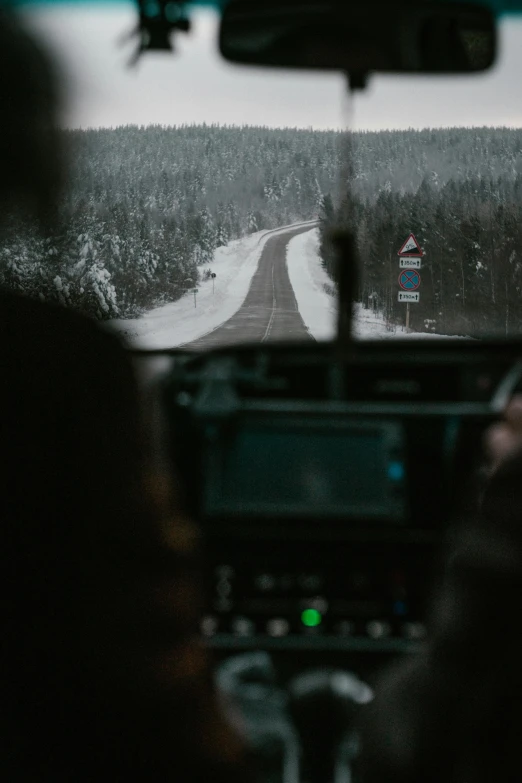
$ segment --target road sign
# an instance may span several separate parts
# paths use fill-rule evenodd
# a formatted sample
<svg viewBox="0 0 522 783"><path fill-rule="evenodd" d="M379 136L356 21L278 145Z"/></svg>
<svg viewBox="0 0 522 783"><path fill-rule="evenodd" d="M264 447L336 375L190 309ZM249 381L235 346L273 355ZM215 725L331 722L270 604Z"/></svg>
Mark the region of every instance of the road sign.
<svg viewBox="0 0 522 783"><path fill-rule="evenodd" d="M417 290L420 286L421 282L420 274L417 270L413 269L404 269L400 274L398 279L399 285L404 291L413 291Z"/></svg>
<svg viewBox="0 0 522 783"><path fill-rule="evenodd" d="M414 257L420 257L425 256L418 242L413 234L410 234L408 238L404 243L398 253L399 256Z"/></svg>
<svg viewBox="0 0 522 783"><path fill-rule="evenodd" d="M418 303L420 299L420 292L411 292L411 293L403 291L398 291L398 302L414 303Z"/></svg>
<svg viewBox="0 0 522 783"><path fill-rule="evenodd" d="M421 258L401 257L399 260L401 269L420 269L422 260Z"/></svg>

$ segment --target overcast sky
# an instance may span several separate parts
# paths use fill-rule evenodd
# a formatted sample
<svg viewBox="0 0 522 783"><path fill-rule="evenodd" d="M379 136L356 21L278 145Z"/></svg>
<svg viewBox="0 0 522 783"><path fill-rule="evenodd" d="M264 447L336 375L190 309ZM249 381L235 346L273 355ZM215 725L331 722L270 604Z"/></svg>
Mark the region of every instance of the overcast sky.
<svg viewBox="0 0 522 783"><path fill-rule="evenodd" d="M209 11L198 11L193 34L179 38L177 55L148 55L132 70L125 66L133 46L118 47L118 38L133 27L133 7L71 8L61 5L26 12L41 33L53 44L70 82L68 112L64 122L70 127L91 127L157 123L167 125L198 122L323 128L344 127L348 116L344 79L338 74L298 74L281 71L274 72L228 65L218 57L216 42L216 17ZM522 126L522 22L509 21L501 26L501 52L498 65L486 75L452 78L373 77L368 90L354 100L352 126L361 129L487 125Z"/></svg>

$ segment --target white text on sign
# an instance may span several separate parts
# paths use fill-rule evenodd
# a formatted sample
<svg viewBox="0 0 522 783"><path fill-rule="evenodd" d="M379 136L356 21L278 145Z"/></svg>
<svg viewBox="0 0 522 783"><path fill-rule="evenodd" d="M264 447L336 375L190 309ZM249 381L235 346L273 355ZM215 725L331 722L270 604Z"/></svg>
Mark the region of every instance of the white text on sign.
<svg viewBox="0 0 522 783"><path fill-rule="evenodd" d="M398 301L401 302L414 303L419 302L420 298L420 292L411 292L398 291Z"/></svg>
<svg viewBox="0 0 522 783"><path fill-rule="evenodd" d="M422 258L400 258L400 268L411 269L421 269L421 264Z"/></svg>

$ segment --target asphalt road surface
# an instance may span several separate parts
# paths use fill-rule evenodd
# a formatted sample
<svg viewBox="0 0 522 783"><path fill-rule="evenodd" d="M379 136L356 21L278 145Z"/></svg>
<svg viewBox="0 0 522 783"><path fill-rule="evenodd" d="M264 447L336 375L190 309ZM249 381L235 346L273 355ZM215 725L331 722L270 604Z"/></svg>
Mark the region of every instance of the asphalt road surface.
<svg viewBox="0 0 522 783"><path fill-rule="evenodd" d="M183 346L195 350L205 350L238 343L283 340L313 340L299 313L296 299L289 278L286 263L286 250L288 242L295 236L311 229L309 225L297 228L269 237L266 241L247 295L241 307L229 320L202 337Z"/></svg>

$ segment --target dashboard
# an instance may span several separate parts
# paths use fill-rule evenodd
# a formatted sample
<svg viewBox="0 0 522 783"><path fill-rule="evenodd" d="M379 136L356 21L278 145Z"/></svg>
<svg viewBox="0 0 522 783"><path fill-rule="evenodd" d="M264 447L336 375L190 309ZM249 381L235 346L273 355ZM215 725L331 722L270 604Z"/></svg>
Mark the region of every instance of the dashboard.
<svg viewBox="0 0 522 783"><path fill-rule="evenodd" d="M201 631L219 658L239 651L264 650L276 655L289 672L306 662L343 662L368 678L385 658L418 650L425 637L429 597L452 522L475 507L482 479L482 441L484 429L499 416L522 379L521 343L435 340L384 344L364 342L342 350L334 343L245 347L200 354L176 353L162 381L162 397L169 424L169 452L185 489L186 510L198 520L205 533L208 604Z"/></svg>

